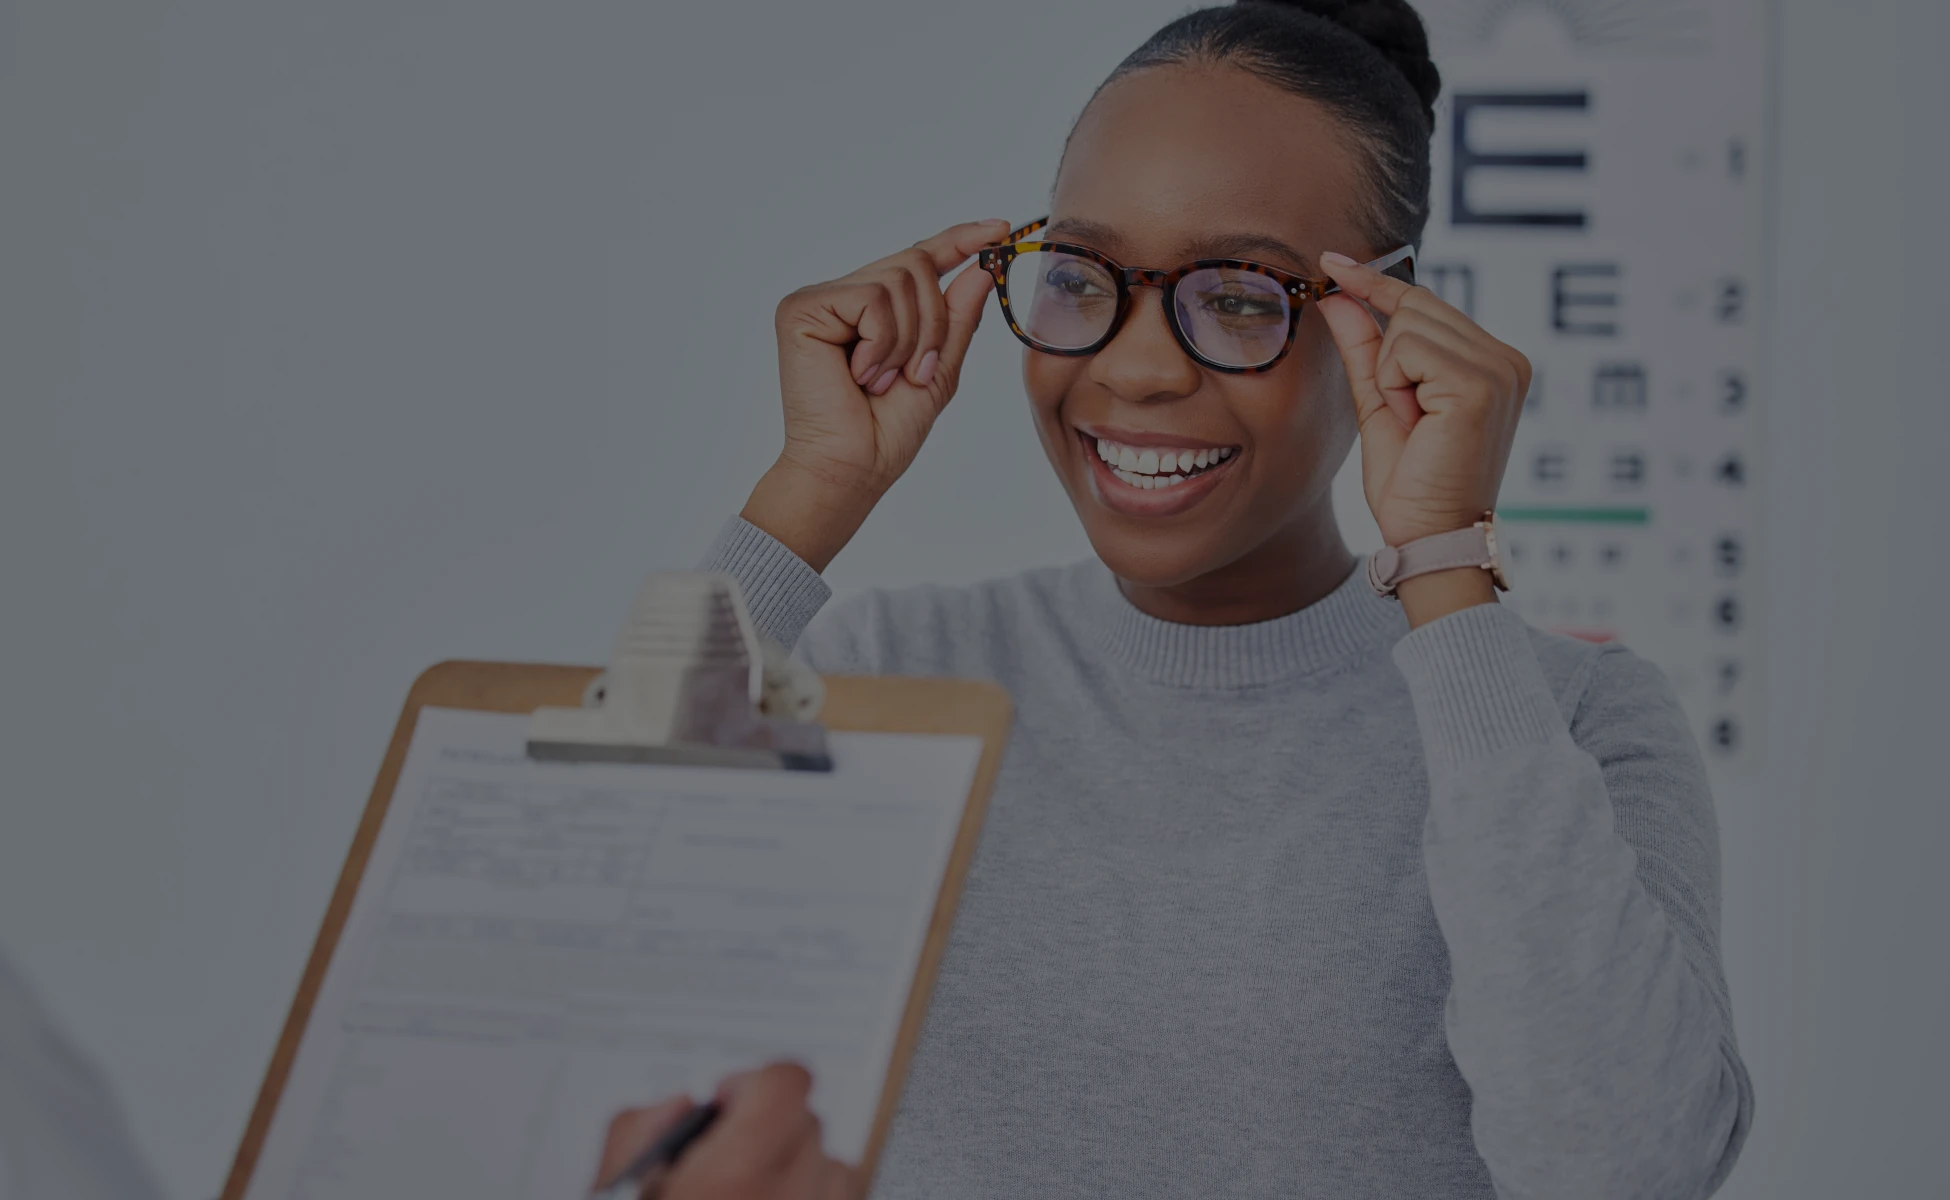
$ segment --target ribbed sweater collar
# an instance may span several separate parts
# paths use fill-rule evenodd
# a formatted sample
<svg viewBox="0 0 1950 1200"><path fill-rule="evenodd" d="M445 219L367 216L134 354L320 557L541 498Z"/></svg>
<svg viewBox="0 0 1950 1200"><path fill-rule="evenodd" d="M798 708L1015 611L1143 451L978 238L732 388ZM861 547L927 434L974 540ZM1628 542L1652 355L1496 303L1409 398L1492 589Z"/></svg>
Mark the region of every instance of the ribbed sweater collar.
<svg viewBox="0 0 1950 1200"><path fill-rule="evenodd" d="M1271 620L1240 625L1207 626L1169 622L1144 614L1123 595L1114 577L1099 560L1082 564L1085 612L1103 649L1141 676L1166 685L1217 689L1260 686L1312 673L1347 661L1400 638L1408 627L1397 603L1377 596L1367 584L1363 561L1336 589L1311 606Z"/></svg>

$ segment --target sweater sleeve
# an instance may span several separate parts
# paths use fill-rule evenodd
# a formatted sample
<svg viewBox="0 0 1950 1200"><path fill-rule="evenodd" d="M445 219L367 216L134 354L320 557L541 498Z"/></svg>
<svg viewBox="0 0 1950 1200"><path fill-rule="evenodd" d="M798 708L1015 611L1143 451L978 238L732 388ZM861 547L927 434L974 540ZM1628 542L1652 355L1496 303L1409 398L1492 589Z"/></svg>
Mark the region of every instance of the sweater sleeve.
<svg viewBox="0 0 1950 1200"><path fill-rule="evenodd" d="M833 592L817 571L769 534L741 518L733 517L722 529L700 563L700 569L726 572L738 581L752 619L761 634L784 646L821 673L871 673L866 634L860 626L864 609L856 604L825 607Z"/></svg>
<svg viewBox="0 0 1950 1200"><path fill-rule="evenodd" d="M1752 1087L1736 1048L1718 948L1718 843L1705 770L1675 697L1659 671L1622 649L1609 647L1589 662L1572 716L1560 710L1523 619L1499 605L1457 612L1409 633L1394 654L1409 684L1428 763L1431 802L1424 830L1424 854L1433 907L1450 954L1452 978L1445 1014L1450 1049L1472 1093L1472 1129L1477 1147L1502 1197L1707 1197L1731 1171L1752 1120Z"/></svg>

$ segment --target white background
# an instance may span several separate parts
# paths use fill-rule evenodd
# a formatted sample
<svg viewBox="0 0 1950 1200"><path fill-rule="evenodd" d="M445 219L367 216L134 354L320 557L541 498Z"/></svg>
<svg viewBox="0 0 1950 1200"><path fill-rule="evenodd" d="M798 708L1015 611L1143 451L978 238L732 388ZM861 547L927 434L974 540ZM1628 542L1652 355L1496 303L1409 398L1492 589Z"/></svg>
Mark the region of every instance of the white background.
<svg viewBox="0 0 1950 1200"><path fill-rule="evenodd" d="M1092 85L1179 4L1147 3L517 4L489 0L149 4L0 0L0 939L119 1085L145 1149L180 1200L214 1195L234 1147L401 698L417 671L446 656L598 661L644 569L688 564L755 479L777 444L770 314L778 296L967 218L1039 216L1062 135ZM1933 0L1785 0L1779 5L1772 377L1766 428L1768 749L1763 773L1722 787L1726 954L1743 1046L1759 1089L1758 1124L1728 1196L1919 1195L1937 1186L1946 1071L1943 847L1950 829L1943 763L1943 464L1950 431L1942 349L1948 10ZM979 577L1088 552L1024 416L1013 343L993 320L982 331L962 391L918 465L831 573L836 586Z"/></svg>

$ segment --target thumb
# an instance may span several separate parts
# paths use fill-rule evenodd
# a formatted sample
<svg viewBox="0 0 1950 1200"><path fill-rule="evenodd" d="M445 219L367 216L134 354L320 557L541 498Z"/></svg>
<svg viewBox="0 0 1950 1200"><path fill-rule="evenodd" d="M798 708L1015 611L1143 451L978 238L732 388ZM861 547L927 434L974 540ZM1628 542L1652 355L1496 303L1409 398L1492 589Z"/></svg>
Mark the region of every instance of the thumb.
<svg viewBox="0 0 1950 1200"><path fill-rule="evenodd" d="M949 284L943 295L948 311L948 330L941 350L936 380L941 404L953 394L965 356L986 309L986 298L993 286L993 277L975 265L970 265Z"/></svg>
<svg viewBox="0 0 1950 1200"><path fill-rule="evenodd" d="M1405 443L1409 427L1396 412L1377 383L1377 366L1383 335L1380 326L1363 305L1346 295L1329 295L1317 304L1341 355L1354 404L1362 445L1364 469L1391 464Z"/></svg>

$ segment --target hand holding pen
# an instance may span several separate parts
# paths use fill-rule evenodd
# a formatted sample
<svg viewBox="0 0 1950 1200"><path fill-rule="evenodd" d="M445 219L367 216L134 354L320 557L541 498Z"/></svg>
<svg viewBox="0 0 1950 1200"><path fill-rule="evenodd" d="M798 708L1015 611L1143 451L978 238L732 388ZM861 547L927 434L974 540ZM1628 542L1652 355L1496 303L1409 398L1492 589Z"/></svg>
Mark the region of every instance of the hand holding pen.
<svg viewBox="0 0 1950 1200"><path fill-rule="evenodd" d="M803 1068L791 1063L777 1063L725 1079L713 1100L699 1107L683 1096L653 1107L623 1111L611 1122L594 1195L603 1200L655 1197L659 1200L856 1200L858 1176L846 1165L828 1157L822 1147L819 1120L806 1105L812 1079Z"/></svg>

